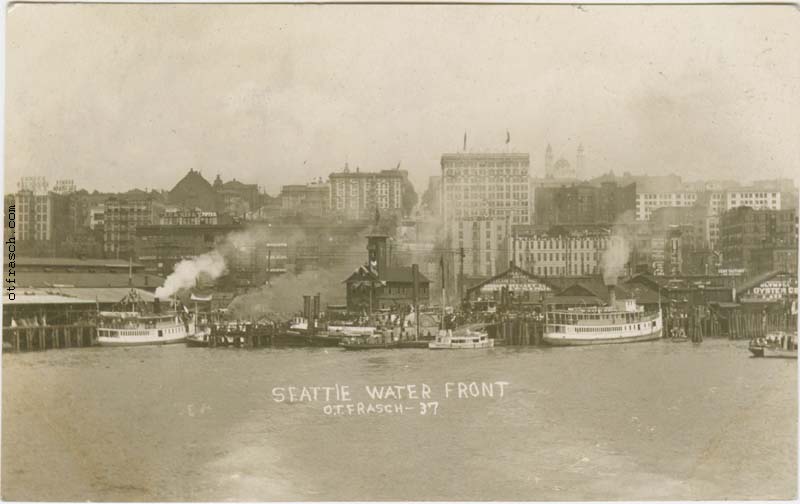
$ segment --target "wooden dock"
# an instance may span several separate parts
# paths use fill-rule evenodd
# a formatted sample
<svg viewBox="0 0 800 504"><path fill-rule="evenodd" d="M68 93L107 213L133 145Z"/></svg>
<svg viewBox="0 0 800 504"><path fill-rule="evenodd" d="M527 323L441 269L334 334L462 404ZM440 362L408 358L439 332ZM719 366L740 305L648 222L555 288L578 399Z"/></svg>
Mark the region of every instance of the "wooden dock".
<svg viewBox="0 0 800 504"><path fill-rule="evenodd" d="M258 348L271 346L277 330L276 326L264 326L242 325L244 326L233 328L224 326L211 328L211 333L209 336L209 347L226 347L230 346L244 348Z"/></svg>
<svg viewBox="0 0 800 504"><path fill-rule="evenodd" d="M34 351L63 348L86 347L96 344L97 339L97 329L95 325L57 325L53 326L23 327L3 327L3 341L4 347L15 352Z"/></svg>

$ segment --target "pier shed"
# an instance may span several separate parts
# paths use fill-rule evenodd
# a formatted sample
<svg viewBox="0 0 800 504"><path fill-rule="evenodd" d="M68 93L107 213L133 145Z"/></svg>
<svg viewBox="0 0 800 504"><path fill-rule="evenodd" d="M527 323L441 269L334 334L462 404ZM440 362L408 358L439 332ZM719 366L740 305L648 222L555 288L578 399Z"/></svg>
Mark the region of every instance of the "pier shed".
<svg viewBox="0 0 800 504"><path fill-rule="evenodd" d="M552 283L542 277L533 274L512 263L508 269L469 288L466 292L466 301L483 301L492 300L502 304L505 300L503 296L508 296L508 304L541 305L545 298L553 294L556 289Z"/></svg>
<svg viewBox="0 0 800 504"><path fill-rule="evenodd" d="M51 325L65 325L74 323L80 320L89 320L96 311L96 303L92 300L28 290L18 291L13 301L4 298L3 307L3 328Z"/></svg>
<svg viewBox="0 0 800 504"><path fill-rule="evenodd" d="M736 301L746 310L784 310L788 306L795 315L797 311L798 289L797 276L787 272L779 271L771 271L755 277L739 285L736 289Z"/></svg>

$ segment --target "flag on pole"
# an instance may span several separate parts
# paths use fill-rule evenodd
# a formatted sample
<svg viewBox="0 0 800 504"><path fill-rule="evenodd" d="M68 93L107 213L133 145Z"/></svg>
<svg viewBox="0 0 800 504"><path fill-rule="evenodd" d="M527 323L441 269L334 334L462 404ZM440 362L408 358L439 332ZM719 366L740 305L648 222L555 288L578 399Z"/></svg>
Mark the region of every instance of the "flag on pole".
<svg viewBox="0 0 800 504"><path fill-rule="evenodd" d="M507 133L506 144L509 144L510 142L510 134L508 130L507 129Z"/></svg>
<svg viewBox="0 0 800 504"><path fill-rule="evenodd" d="M401 165L401 162L403 161L399 161L395 169L395 170L399 170Z"/></svg>

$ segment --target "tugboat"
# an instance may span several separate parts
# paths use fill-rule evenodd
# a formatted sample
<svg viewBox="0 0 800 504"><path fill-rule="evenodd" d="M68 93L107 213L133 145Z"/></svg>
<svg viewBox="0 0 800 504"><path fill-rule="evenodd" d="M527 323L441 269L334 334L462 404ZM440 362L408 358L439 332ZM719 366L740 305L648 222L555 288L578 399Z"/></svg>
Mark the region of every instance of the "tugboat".
<svg viewBox="0 0 800 504"><path fill-rule="evenodd" d="M162 312L159 299L154 298L152 312L148 313L145 308L146 304L133 289L111 312L99 312L97 339L99 346L121 346L160 345L184 342L188 336L194 334L195 328L194 323L187 310L180 312L176 310Z"/></svg>
<svg viewBox="0 0 800 504"><path fill-rule="evenodd" d="M338 346L341 340L341 332L334 335L328 334L324 331L317 331L313 325L309 329L308 319L301 317L297 317L289 325L288 329L278 332L273 339L273 346L300 347L334 347Z"/></svg>
<svg viewBox="0 0 800 504"><path fill-rule="evenodd" d="M626 343L656 340L662 337L662 316L660 308L649 313L632 299L616 301L615 287L609 284L609 299L608 306L600 307L572 308L565 310L556 310L547 313L543 340L551 345L562 346Z"/></svg>
<svg viewBox="0 0 800 504"><path fill-rule="evenodd" d="M777 358L784 358L797 359L798 352L797 335L780 331L768 333L765 337L755 338L749 343L749 350L754 357Z"/></svg>

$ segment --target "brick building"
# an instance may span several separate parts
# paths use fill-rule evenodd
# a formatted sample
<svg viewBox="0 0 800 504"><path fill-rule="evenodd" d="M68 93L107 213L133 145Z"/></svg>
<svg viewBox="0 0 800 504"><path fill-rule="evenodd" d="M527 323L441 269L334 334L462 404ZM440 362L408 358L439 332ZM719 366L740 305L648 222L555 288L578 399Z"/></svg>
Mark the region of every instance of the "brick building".
<svg viewBox="0 0 800 504"><path fill-rule="evenodd" d="M724 267L745 269L750 276L779 268L775 261L787 263L796 272L796 259L791 261L792 254L796 258L798 242L798 229L797 212L793 209L781 210L755 209L748 207L738 207L724 213L720 220L720 244Z"/></svg>
<svg viewBox="0 0 800 504"><path fill-rule="evenodd" d="M330 208L332 212L353 220L372 219L376 213L376 209L382 215L388 215L393 214L399 216L403 215L404 194L408 187L408 173L404 170L383 170L379 172L361 172L359 168L352 172L346 164L344 171L330 174Z"/></svg>
<svg viewBox="0 0 800 504"><path fill-rule="evenodd" d="M387 247L388 236L382 235L369 235L367 240L368 259L366 264L360 267L345 280L347 292L346 296L348 310L369 312L380 309L389 308L410 307L414 302L414 278L411 267L397 267L391 266L391 253ZM417 273L417 293L419 305L423 306L428 304L430 300L430 280L421 273Z"/></svg>

